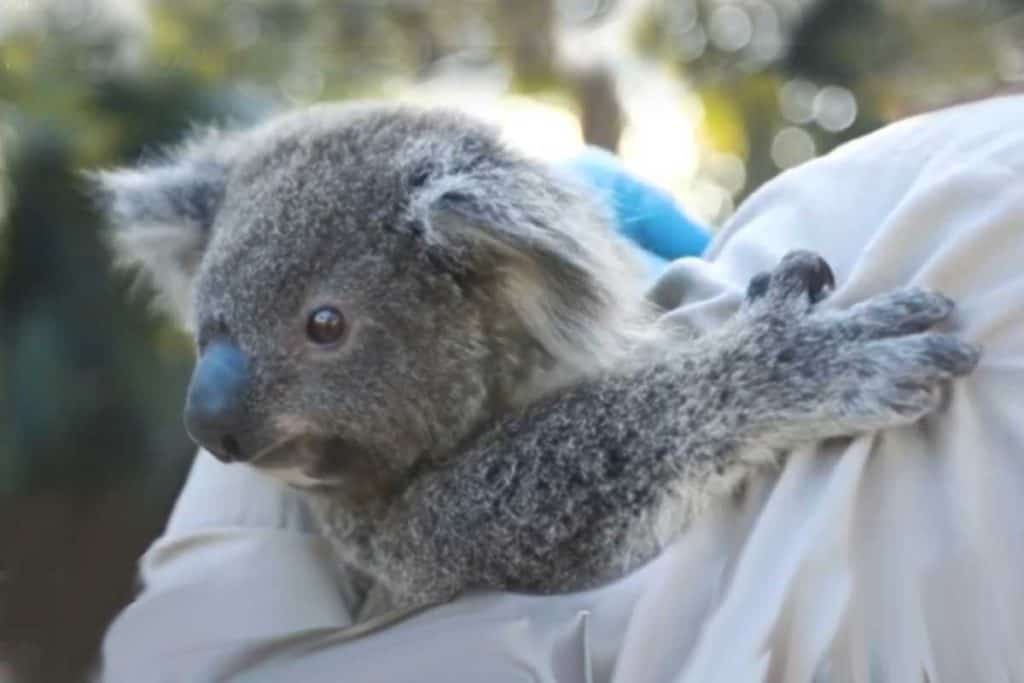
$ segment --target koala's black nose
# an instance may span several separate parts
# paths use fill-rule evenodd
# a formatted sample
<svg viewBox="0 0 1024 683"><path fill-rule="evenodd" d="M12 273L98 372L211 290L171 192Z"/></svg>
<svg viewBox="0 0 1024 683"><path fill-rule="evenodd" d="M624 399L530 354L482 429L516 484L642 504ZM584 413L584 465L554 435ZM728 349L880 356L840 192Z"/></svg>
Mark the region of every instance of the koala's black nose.
<svg viewBox="0 0 1024 683"><path fill-rule="evenodd" d="M249 382L245 355L235 346L226 342L216 342L207 347L198 360L189 385L185 408L185 422L187 430L194 440L221 460L227 462L247 459L239 444L240 434L243 429L245 418L244 404Z"/></svg>

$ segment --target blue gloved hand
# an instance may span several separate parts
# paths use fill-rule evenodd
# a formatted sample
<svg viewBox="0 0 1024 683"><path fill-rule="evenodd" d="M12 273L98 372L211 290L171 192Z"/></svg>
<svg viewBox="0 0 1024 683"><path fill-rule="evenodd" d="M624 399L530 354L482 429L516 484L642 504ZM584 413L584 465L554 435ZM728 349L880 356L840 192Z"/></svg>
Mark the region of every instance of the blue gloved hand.
<svg viewBox="0 0 1024 683"><path fill-rule="evenodd" d="M709 233L685 214L669 194L630 175L615 156L601 149L587 148L584 152L564 165L568 171L595 189L612 210L620 232L662 262L686 256L697 256L703 253L710 240Z"/></svg>

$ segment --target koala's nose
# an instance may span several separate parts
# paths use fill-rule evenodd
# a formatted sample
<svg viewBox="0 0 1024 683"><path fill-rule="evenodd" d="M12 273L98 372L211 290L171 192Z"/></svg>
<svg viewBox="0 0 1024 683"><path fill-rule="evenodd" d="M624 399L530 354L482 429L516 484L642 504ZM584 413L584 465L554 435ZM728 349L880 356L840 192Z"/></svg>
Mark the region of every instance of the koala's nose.
<svg viewBox="0 0 1024 683"><path fill-rule="evenodd" d="M200 445L226 463L246 459L239 442L245 419L244 403L249 383L246 356L235 346L226 342L216 342L207 347L198 359L188 389L185 410L185 425L191 437Z"/></svg>

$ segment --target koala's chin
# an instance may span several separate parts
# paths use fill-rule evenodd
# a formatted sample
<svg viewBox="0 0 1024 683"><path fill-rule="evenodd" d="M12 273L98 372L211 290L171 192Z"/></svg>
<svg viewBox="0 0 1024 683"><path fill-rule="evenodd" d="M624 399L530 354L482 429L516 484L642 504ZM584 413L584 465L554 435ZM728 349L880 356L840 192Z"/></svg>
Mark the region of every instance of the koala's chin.
<svg viewBox="0 0 1024 683"><path fill-rule="evenodd" d="M372 501L388 500L398 492L405 477L384 466L385 460L373 453L370 449L344 437L332 436L328 437L309 437L291 440L259 456L250 464L271 477L302 490L329 494L332 498L350 502L353 506L363 506Z"/></svg>

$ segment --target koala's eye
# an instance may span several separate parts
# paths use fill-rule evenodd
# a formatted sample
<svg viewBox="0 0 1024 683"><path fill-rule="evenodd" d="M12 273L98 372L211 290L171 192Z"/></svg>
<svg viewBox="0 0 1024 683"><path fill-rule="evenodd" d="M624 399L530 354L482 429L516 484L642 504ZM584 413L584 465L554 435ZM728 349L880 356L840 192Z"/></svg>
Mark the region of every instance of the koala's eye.
<svg viewBox="0 0 1024 683"><path fill-rule="evenodd" d="M334 343L342 337L346 328L344 316L337 309L329 306L324 306L314 310L307 319L306 331L308 338L316 344L323 345Z"/></svg>

